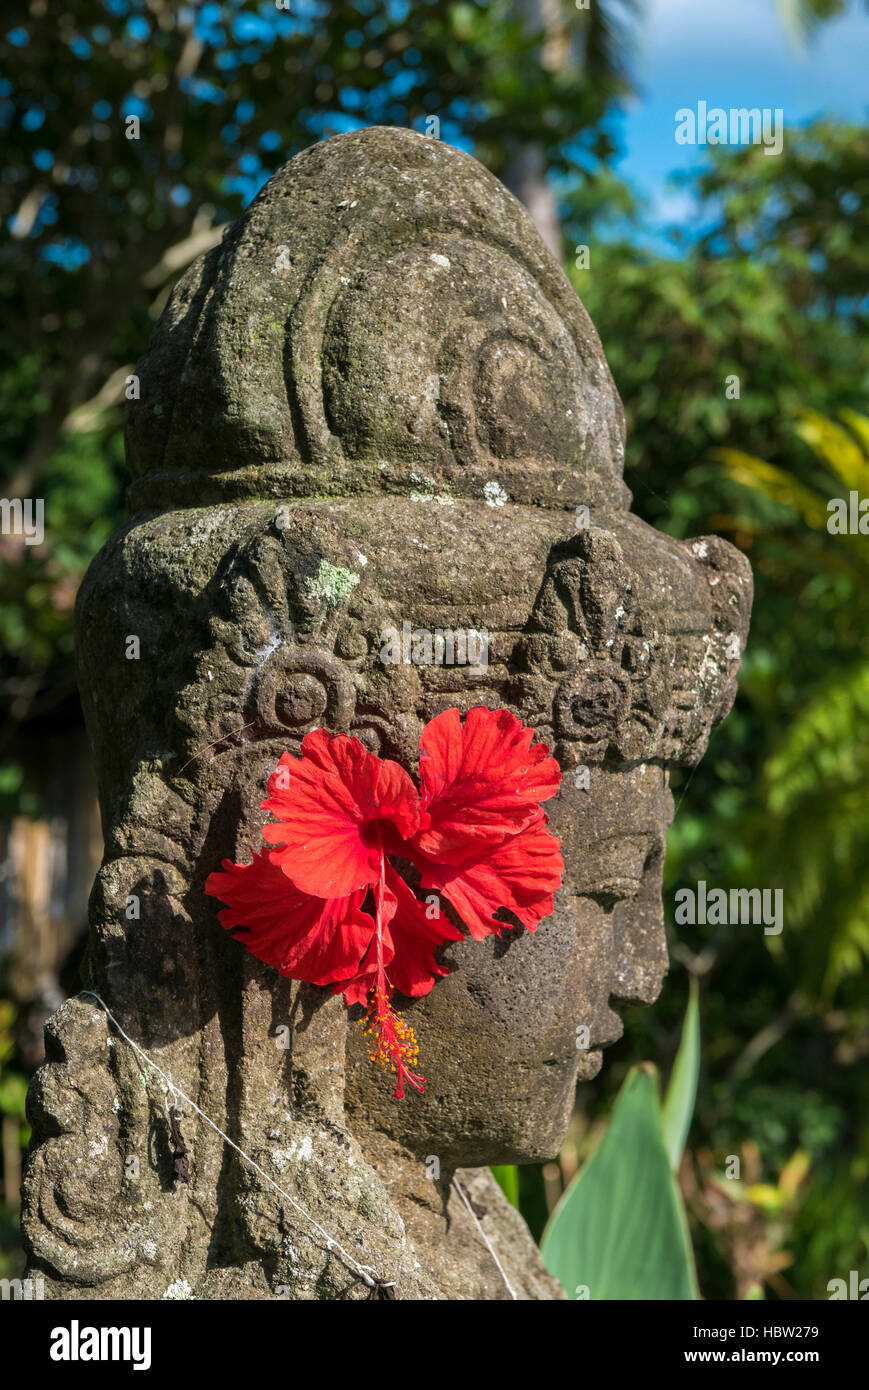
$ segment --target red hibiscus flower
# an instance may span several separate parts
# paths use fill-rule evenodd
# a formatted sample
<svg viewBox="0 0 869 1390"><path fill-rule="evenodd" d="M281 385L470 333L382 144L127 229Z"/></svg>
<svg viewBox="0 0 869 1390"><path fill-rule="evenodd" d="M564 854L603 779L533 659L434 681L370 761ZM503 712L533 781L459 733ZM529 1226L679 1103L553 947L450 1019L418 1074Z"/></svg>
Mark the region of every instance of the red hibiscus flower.
<svg viewBox="0 0 869 1390"><path fill-rule="evenodd" d="M434 955L438 947L463 935L440 909L440 897L447 899L472 936L478 939L511 926L496 914L504 908L530 931L549 913L564 870L557 840L548 829L540 803L556 794L562 774L545 745L533 743L534 732L507 711L476 707L462 720L454 708L434 718L422 732L420 755L420 793L400 765L369 753L357 739L316 730L304 738L299 759L283 753L261 806L276 818L262 830L269 849L257 854L249 866L223 860L223 871L210 874L205 890L227 905L219 914L223 927L243 930L240 940L253 954L291 978L329 986L349 1003L367 1004L372 1058L397 1073L396 1097L403 1097L405 1080L421 1092L425 1079L415 1072L417 1048L413 1032L391 1002L394 989L410 997L422 997L447 970ZM434 890L423 903L391 860L414 866L422 892Z"/></svg>

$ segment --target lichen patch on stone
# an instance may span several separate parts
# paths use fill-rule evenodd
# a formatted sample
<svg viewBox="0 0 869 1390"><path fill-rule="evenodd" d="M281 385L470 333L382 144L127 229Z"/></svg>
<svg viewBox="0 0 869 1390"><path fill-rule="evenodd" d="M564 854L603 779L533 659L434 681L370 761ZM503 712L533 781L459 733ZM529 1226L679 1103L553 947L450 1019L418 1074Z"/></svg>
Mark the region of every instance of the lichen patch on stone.
<svg viewBox="0 0 869 1390"><path fill-rule="evenodd" d="M497 481L491 480L485 484L484 490L484 497L487 504L492 507L501 507L505 505L508 500L508 496L506 492L503 488Z"/></svg>
<svg viewBox="0 0 869 1390"><path fill-rule="evenodd" d="M162 1296L162 1300L194 1300L192 1288L186 1279L180 1278L172 1283L166 1290Z"/></svg>
<svg viewBox="0 0 869 1390"><path fill-rule="evenodd" d="M312 596L324 598L330 603L339 604L359 583L359 576L349 569L334 565L324 558L320 562L317 577L307 580L307 586Z"/></svg>

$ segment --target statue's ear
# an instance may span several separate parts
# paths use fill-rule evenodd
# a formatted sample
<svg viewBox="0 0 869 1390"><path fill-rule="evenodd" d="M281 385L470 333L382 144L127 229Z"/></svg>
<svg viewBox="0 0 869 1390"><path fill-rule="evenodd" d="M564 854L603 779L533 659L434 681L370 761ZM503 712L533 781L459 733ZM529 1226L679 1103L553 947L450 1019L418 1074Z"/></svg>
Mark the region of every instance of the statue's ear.
<svg viewBox="0 0 869 1390"><path fill-rule="evenodd" d="M737 691L737 675L747 640L753 596L753 577L749 561L739 550L718 536L703 536L683 542L694 561L698 562L707 585L713 620L711 625L706 663L717 668L721 688L719 696L708 712L708 731L724 719L732 707Z"/></svg>
<svg viewBox="0 0 869 1390"><path fill-rule="evenodd" d="M556 753L564 766L603 759L609 750L625 761L656 758L692 766L705 750L712 727L726 715L734 699L737 673L747 633L752 594L750 566L739 551L715 536L680 543L656 532L637 519L621 513L608 527L590 526L550 549L546 571L524 634L516 644L514 659L524 678L533 683L543 725L552 726Z"/></svg>

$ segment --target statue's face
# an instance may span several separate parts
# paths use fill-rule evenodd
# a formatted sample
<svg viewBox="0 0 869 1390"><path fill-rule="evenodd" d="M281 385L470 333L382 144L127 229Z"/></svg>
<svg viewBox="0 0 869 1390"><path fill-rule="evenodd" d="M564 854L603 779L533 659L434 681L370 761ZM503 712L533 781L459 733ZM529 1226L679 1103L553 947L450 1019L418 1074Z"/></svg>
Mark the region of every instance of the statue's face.
<svg viewBox="0 0 869 1390"><path fill-rule="evenodd" d="M525 631L516 640L509 665L516 673L511 704L556 750L563 772L560 792L547 806L551 829L559 838L567 871L552 914L533 934L517 926L482 943L470 941L448 948L444 957L454 968L424 999L407 1004L427 1076L426 1093L398 1106L367 1064L363 1045L351 1029L350 1107L418 1153L458 1164L527 1161L551 1156L560 1147L572 1108L575 1083L597 1075L604 1048L621 1037L623 1006L655 1002L667 967L661 883L666 831L673 815L667 764L698 760L713 723L729 706L749 593L745 562L732 548L713 538L679 544L624 513L551 549ZM466 706L468 694L448 697Z"/></svg>
<svg viewBox="0 0 869 1390"><path fill-rule="evenodd" d="M601 1049L622 1036L621 1007L627 1003L652 1003L658 994L667 964L660 886L665 830L672 812L665 771L651 763L624 770L597 773L588 792L576 788L568 778L550 812L551 829L561 838L567 872L552 915L532 934L518 927L483 942L468 941L450 948L444 957L455 968L427 997L406 1006L418 1039L427 1079L426 1093L399 1105L381 1075L373 1074L354 1028L347 1043L353 1057L351 1105L359 1105L367 1122L396 1136L421 1154L464 1165L550 1158L561 1145L573 1105L575 1082L592 1078L601 1066Z"/></svg>

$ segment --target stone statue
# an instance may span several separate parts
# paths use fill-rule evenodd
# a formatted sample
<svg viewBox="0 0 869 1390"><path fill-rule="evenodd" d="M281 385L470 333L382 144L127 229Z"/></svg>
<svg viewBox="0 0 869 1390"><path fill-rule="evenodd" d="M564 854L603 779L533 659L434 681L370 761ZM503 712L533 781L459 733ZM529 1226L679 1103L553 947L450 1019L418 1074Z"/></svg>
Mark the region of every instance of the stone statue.
<svg viewBox="0 0 869 1390"><path fill-rule="evenodd" d="M94 1298L559 1298L525 1227L483 1165L540 1160L558 1152L578 1082L596 1075L603 1047L621 1035L620 1006L655 1001L667 964L660 896L670 764L693 765L731 704L748 622L752 578L745 558L714 536L680 543L631 516L624 481L622 408L593 325L520 204L471 156L406 130L370 128L314 145L280 169L226 236L178 282L141 365L127 433L132 520L94 560L78 599L78 647L83 700L99 776L106 854L91 896L87 982L159 1072L121 1038L93 996L68 1000L47 1024L47 1060L30 1089L34 1139L24 1186L23 1229L33 1271L43 1272L48 1296ZM426 1063L426 1093L395 1101L387 1079L369 1064L361 1029L329 990L283 979L221 930L203 882L224 856L247 861L259 842L266 782L280 755L317 727L347 733L414 772L421 727L441 709L509 708L551 745L564 771L559 796L546 807L567 867L553 913L533 936L520 928L444 950L453 972L407 1009ZM203 1113L376 1279L368 1280L202 1118ZM434 634L431 660L416 659L419 634ZM400 634L400 659L383 659L387 633ZM167 1076L200 1113L166 1088Z"/></svg>

